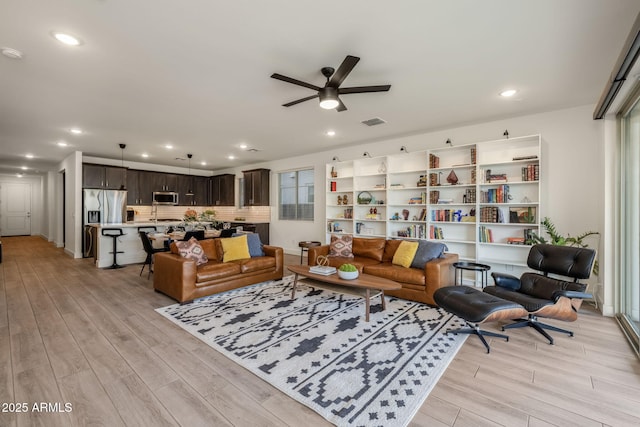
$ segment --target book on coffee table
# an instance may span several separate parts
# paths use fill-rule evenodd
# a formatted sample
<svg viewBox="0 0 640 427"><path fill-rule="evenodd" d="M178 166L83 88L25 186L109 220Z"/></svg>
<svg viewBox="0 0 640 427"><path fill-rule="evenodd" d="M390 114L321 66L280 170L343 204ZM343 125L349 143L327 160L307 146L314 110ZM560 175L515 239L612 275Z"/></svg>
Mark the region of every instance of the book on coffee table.
<svg viewBox="0 0 640 427"><path fill-rule="evenodd" d="M311 266L309 270L311 273L323 275L328 275L336 273L336 268L331 266Z"/></svg>

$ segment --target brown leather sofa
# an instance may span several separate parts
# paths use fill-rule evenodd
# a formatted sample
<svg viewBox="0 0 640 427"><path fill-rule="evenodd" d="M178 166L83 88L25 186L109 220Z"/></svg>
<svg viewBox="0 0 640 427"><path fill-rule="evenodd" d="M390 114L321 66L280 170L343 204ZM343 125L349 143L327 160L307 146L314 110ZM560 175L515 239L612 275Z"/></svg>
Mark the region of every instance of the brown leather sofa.
<svg viewBox="0 0 640 427"><path fill-rule="evenodd" d="M263 246L264 256L226 262L222 262L223 256L222 245L219 238L201 240L200 243L209 261L205 264L196 267L196 261L181 257L174 242L171 246L171 252L156 253L154 263L154 289L171 297L180 302L187 302L204 296L270 280L281 279L283 275L283 265L284 257L282 248L268 245Z"/></svg>
<svg viewBox="0 0 640 427"><path fill-rule="evenodd" d="M452 264L458 261L458 254L447 253L441 258L434 259L426 263L424 269L408 268L392 264L392 260L401 240L387 240L380 238L364 238L354 237L352 250L354 258L339 257L329 256L329 265L337 267L345 263L352 263L362 272L398 282L402 285L402 289L395 291L387 291L386 294L405 299L436 305L433 295L437 289L454 284L454 270ZM329 252L330 245L309 248L308 257L308 265L317 265L316 258L321 255L327 256Z"/></svg>

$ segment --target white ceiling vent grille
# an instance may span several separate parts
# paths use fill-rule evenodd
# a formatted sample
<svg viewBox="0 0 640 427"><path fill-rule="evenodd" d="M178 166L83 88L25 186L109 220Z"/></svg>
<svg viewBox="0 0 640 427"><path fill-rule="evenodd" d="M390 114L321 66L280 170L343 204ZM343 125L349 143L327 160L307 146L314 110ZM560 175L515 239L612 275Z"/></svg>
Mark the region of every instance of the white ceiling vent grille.
<svg viewBox="0 0 640 427"><path fill-rule="evenodd" d="M360 122L368 126L374 126L386 123L386 121L378 117L370 119Z"/></svg>

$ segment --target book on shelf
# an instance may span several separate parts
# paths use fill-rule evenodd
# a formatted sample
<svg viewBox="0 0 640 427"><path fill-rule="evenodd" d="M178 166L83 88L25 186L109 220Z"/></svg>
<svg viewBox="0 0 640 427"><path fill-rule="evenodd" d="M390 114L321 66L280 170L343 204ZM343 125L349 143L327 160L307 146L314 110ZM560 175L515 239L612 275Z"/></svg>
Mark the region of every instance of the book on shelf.
<svg viewBox="0 0 640 427"><path fill-rule="evenodd" d="M444 236L442 228L431 225L429 229L429 238L432 239L436 239L440 240L444 239Z"/></svg>
<svg viewBox="0 0 640 427"><path fill-rule="evenodd" d="M507 243L509 244L518 245L525 245L525 238L523 237L508 237L507 239Z"/></svg>
<svg viewBox="0 0 640 427"><path fill-rule="evenodd" d="M491 229L485 226L480 226L478 230L479 232L478 240L482 243L493 243L493 238Z"/></svg>
<svg viewBox="0 0 640 427"><path fill-rule="evenodd" d="M538 181L539 179L539 165L537 164L533 164L521 168L521 177L522 181Z"/></svg>
<svg viewBox="0 0 640 427"><path fill-rule="evenodd" d="M443 199L444 198L440 198L437 200L437 204L451 204L455 201L451 198Z"/></svg>
<svg viewBox="0 0 640 427"><path fill-rule="evenodd" d="M323 275L330 275L336 273L336 268L331 266L311 266L309 270L311 273Z"/></svg>
<svg viewBox="0 0 640 427"><path fill-rule="evenodd" d="M439 157L433 154L429 154L429 168L438 168L440 167L439 162Z"/></svg>
<svg viewBox="0 0 640 427"><path fill-rule="evenodd" d="M511 159L514 161L527 160L534 160L538 159L538 156L536 155L527 155L525 156L515 156Z"/></svg>
<svg viewBox="0 0 640 427"><path fill-rule="evenodd" d="M476 164L476 149L475 147L471 147L470 150L471 164L474 165Z"/></svg>
<svg viewBox="0 0 640 427"><path fill-rule="evenodd" d="M484 206L480 208L480 222L493 223L504 223L504 217L501 209L497 207Z"/></svg>

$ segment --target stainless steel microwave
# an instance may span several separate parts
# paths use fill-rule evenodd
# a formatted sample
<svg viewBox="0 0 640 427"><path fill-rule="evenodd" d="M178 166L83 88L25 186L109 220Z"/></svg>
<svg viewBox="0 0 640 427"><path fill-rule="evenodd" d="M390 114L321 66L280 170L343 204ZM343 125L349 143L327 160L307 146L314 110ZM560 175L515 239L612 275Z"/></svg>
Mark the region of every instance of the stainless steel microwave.
<svg viewBox="0 0 640 427"><path fill-rule="evenodd" d="M153 203L157 205L178 205L178 192L153 192Z"/></svg>

